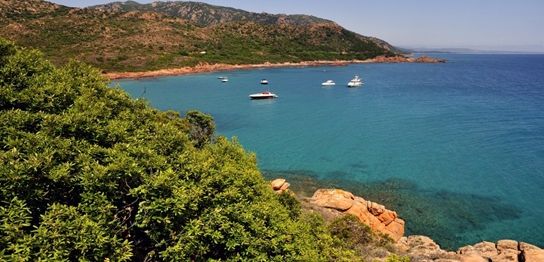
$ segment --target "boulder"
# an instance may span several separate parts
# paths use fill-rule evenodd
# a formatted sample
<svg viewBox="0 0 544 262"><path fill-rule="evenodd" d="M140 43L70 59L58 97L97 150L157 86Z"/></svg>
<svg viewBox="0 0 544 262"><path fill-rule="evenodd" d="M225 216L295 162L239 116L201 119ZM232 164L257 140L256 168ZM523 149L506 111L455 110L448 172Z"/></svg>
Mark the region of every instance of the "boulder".
<svg viewBox="0 0 544 262"><path fill-rule="evenodd" d="M492 259L495 261L513 262L517 262L518 260L518 256L520 252L518 248L518 242L513 240L499 240L497 243L496 247L498 251L499 254L495 257Z"/></svg>
<svg viewBox="0 0 544 262"><path fill-rule="evenodd" d="M430 261L435 262L439 261L446 262L460 262L460 255L453 252L449 252L441 249L439 245L435 243L432 239L426 236L415 235L415 236L404 237L400 238L396 245L397 249L402 252L409 255L413 261Z"/></svg>
<svg viewBox="0 0 544 262"><path fill-rule="evenodd" d="M322 207L331 208L341 211L345 211L349 209L353 206L354 202L354 197L352 193L343 190L337 189L318 189L311 198L311 202L314 204Z"/></svg>
<svg viewBox="0 0 544 262"><path fill-rule="evenodd" d="M280 187L279 191L283 191L287 190L290 185L290 184L286 182L287 183L285 183Z"/></svg>
<svg viewBox="0 0 544 262"><path fill-rule="evenodd" d="M521 258L526 262L540 262L544 261L544 249L542 249L538 247L524 242L520 242L519 244L519 248L521 252Z"/></svg>
<svg viewBox="0 0 544 262"><path fill-rule="evenodd" d="M335 189L318 189L310 200L311 205L312 204L319 207L333 209L340 212L340 214L351 214L355 216L363 223L367 225L373 230L387 235L395 241L397 241L404 235L404 221L398 217L396 212L387 209L382 205L364 199L364 198L355 196L351 193L343 190ZM322 214L326 215L330 215L329 212L321 211Z"/></svg>
<svg viewBox="0 0 544 262"><path fill-rule="evenodd" d="M499 240L496 246L499 252L501 252L509 250L513 250L518 251L518 242L513 240Z"/></svg>
<svg viewBox="0 0 544 262"><path fill-rule="evenodd" d="M460 259L461 262L489 262L489 260L477 254L468 254L466 255L462 255Z"/></svg>
<svg viewBox="0 0 544 262"><path fill-rule="evenodd" d="M391 237L394 241L398 241L404 234L405 221L399 218L396 218L396 219L385 227L385 233Z"/></svg>
<svg viewBox="0 0 544 262"><path fill-rule="evenodd" d="M384 212L385 211L385 207L382 205L369 201L368 202L367 206L369 207L368 209L374 216L378 216Z"/></svg>
<svg viewBox="0 0 544 262"><path fill-rule="evenodd" d="M491 259L497 256L498 255L498 251L496 247L495 243L484 241L473 245L474 250L478 252L479 254L485 258L489 258Z"/></svg>
<svg viewBox="0 0 544 262"><path fill-rule="evenodd" d="M273 180L271 183L271 185L272 189L276 191L276 190L280 190L280 189L286 182L286 180L281 178L280 178Z"/></svg>
<svg viewBox="0 0 544 262"><path fill-rule="evenodd" d="M383 213L378 216L378 218L381 222L387 226L388 225L392 222L397 218L397 214L395 211L385 210Z"/></svg>

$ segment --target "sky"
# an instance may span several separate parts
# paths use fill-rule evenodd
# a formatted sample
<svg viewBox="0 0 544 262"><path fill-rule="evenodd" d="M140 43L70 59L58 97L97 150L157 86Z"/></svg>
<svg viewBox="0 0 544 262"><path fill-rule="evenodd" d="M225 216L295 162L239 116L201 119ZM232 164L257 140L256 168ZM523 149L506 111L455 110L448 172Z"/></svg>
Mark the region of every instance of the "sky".
<svg viewBox="0 0 544 262"><path fill-rule="evenodd" d="M205 0L201 2L217 5L233 7L255 12L294 14L308 14L332 20L348 29L361 34L380 38L396 46L412 48L467 48L481 50L537 52L544 52L544 0L382 0L220 0ZM52 0L52 2L74 7L82 7L110 2L106 0ZM137 0L141 3L151 3L153 0Z"/></svg>

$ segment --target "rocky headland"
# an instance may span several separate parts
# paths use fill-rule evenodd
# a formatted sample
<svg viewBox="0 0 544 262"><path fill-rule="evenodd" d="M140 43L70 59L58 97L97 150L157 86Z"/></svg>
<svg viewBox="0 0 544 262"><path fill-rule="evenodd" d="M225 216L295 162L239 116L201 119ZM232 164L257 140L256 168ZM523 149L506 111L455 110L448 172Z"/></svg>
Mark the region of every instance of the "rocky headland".
<svg viewBox="0 0 544 262"><path fill-rule="evenodd" d="M160 77L192 74L214 72L240 70L247 70L263 68L289 68L317 66L344 66L350 64L377 63L443 63L447 60L425 56L414 58L415 57L399 56L379 56L375 58L363 60L324 60L297 62L275 63L249 64L212 64L202 63L193 67L185 67L165 69L151 71L133 72L105 72L104 76L110 80L127 79L134 79Z"/></svg>
<svg viewBox="0 0 544 262"><path fill-rule="evenodd" d="M404 236L404 227L405 223L396 212L388 209L384 206L340 189L317 189L312 197L302 197L289 190L290 184L283 178L271 180L271 187L277 194L286 193L293 194L301 203L305 211L320 213L327 222L348 215L353 215L358 218L360 222L370 227L373 231L384 235L393 240L394 252L399 255L409 256L412 262L544 262L544 249L528 243L511 240L500 240L495 243L486 241L462 247L455 251L442 249L435 241L428 237L419 235ZM382 261L392 252L384 250L380 255L371 258L375 260Z"/></svg>

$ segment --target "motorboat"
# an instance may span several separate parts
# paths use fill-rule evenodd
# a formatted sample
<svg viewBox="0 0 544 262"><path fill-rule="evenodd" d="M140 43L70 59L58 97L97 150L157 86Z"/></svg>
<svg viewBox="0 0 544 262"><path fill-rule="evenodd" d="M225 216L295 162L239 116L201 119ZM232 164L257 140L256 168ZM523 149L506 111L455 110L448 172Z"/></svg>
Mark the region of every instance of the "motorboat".
<svg viewBox="0 0 544 262"><path fill-rule="evenodd" d="M228 78L224 76L220 76L216 78L222 80Z"/></svg>
<svg viewBox="0 0 544 262"><path fill-rule="evenodd" d="M359 87L363 85L362 79L357 75L355 75L355 77L346 85L349 87Z"/></svg>
<svg viewBox="0 0 544 262"><path fill-rule="evenodd" d="M269 84L269 81L267 79L263 79L259 82L264 85Z"/></svg>
<svg viewBox="0 0 544 262"><path fill-rule="evenodd" d="M323 81L322 86L334 86L335 84L336 83L332 80L328 80L324 82Z"/></svg>
<svg viewBox="0 0 544 262"><path fill-rule="evenodd" d="M273 99L278 97L277 95L268 91L264 92L249 95L250 99Z"/></svg>
<svg viewBox="0 0 544 262"><path fill-rule="evenodd" d="M226 78L222 78L221 81L221 82L225 83L229 81L229 79L225 77Z"/></svg>

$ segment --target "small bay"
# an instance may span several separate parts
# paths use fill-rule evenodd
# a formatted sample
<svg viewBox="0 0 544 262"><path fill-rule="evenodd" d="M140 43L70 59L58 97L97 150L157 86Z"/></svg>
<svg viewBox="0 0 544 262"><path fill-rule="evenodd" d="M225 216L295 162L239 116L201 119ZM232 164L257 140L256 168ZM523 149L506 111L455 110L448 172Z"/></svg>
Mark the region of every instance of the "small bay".
<svg viewBox="0 0 544 262"><path fill-rule="evenodd" d="M214 115L220 135L237 138L246 149L257 154L260 167L267 177L285 176L299 182L310 178L317 183L340 186L372 200L386 204L407 220L407 234L427 234L445 247L453 248L483 240L514 239L544 245L544 55L439 54L449 62L442 64L357 64L339 67L282 68L211 73L137 80L124 80L116 82L134 98L145 98L155 107L165 110L185 111L195 109ZM278 100L250 101L247 95L268 89L277 94ZM360 75L365 83L362 88L347 88L346 84L354 75ZM322 87L321 83L330 78L338 84L332 87ZM263 77L271 82L267 86L258 84ZM229 82L221 83L218 76L228 76Z"/></svg>

